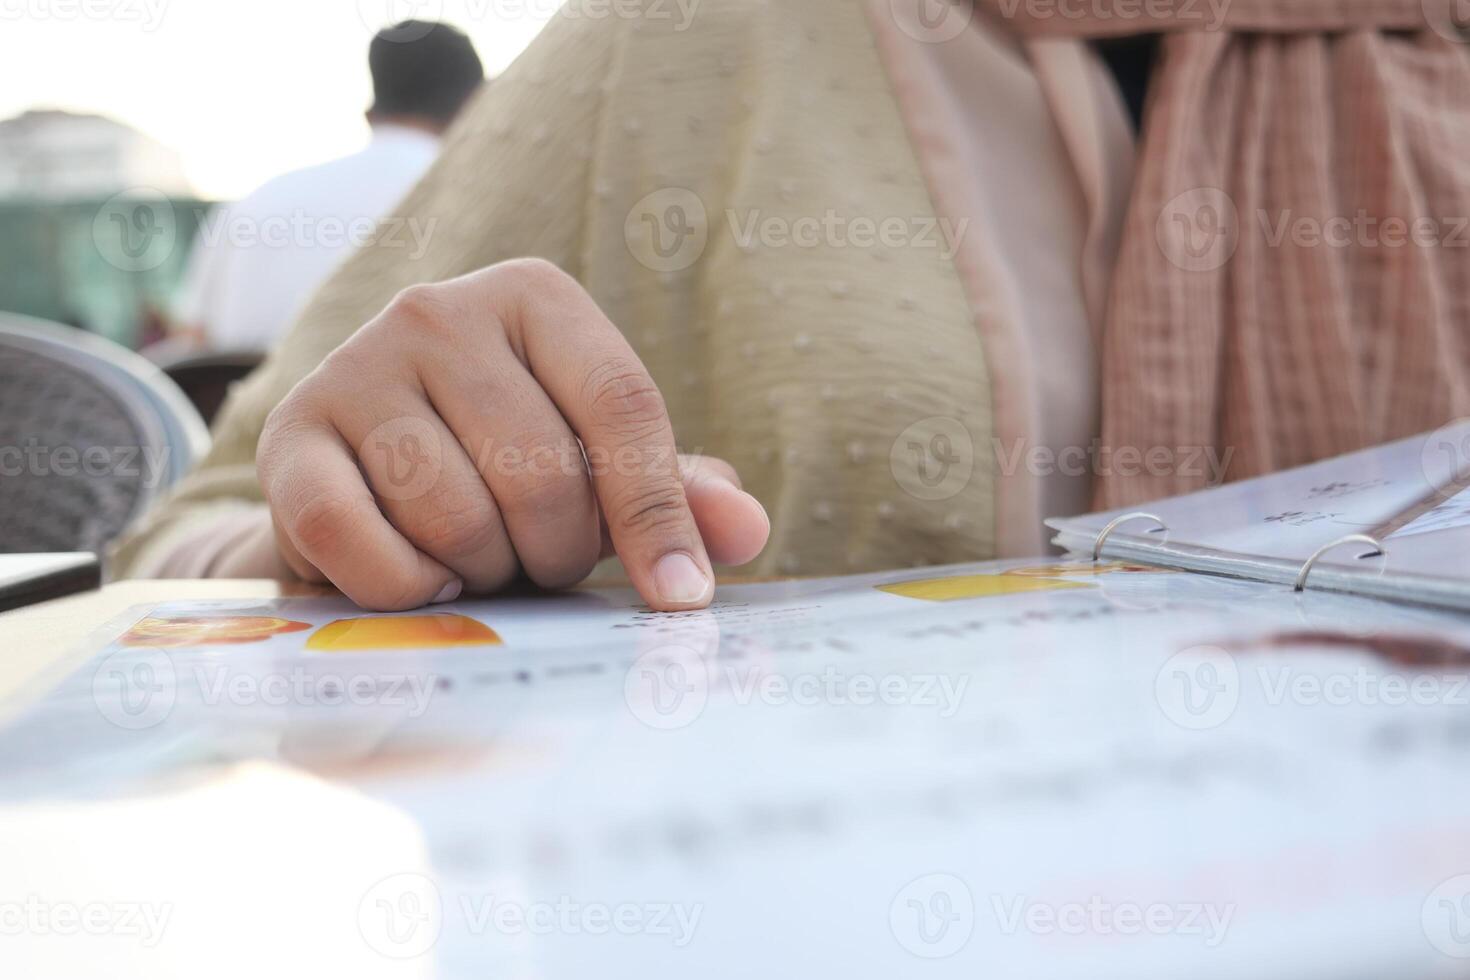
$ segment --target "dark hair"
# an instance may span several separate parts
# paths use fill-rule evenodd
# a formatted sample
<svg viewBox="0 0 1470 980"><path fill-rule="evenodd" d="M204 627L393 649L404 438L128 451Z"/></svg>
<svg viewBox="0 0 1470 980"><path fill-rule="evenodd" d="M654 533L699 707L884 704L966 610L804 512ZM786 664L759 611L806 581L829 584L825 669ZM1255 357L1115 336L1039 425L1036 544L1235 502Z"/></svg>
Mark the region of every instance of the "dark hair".
<svg viewBox="0 0 1470 980"><path fill-rule="evenodd" d="M446 124L454 117L484 79L483 66L470 40L460 31L446 24L408 20L379 31L370 44L369 64L374 86L374 103L369 113L376 115L410 115L427 117Z"/></svg>

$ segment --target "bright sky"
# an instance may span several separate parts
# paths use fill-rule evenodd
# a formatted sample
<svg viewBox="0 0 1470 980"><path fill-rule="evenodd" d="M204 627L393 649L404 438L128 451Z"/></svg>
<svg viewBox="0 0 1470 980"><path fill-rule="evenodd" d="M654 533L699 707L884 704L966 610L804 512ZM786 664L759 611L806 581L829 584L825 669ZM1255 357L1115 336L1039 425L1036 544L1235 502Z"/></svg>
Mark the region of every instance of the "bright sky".
<svg viewBox="0 0 1470 980"><path fill-rule="evenodd" d="M372 100L366 57L368 43L377 27L410 17L448 21L471 36L490 75L503 70L551 17L561 0L0 0L0 119L37 107L104 113L140 129L182 153L187 174L198 191L211 198L238 197L274 174L350 152L365 142L368 130L362 114Z"/></svg>

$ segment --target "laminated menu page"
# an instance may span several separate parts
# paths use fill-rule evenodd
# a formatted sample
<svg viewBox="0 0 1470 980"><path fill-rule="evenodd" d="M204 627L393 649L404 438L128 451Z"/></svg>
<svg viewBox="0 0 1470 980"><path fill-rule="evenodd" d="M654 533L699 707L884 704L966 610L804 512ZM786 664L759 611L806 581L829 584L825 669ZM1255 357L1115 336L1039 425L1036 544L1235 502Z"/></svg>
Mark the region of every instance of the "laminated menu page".
<svg viewBox="0 0 1470 980"><path fill-rule="evenodd" d="M1310 977L1455 975L1470 955L1470 618L1451 611L1091 558L986 563L786 582L722 585L708 611L652 613L626 588L468 600L400 614L368 613L339 598L159 603L129 611L16 706L0 743L0 857L39 893L75 859L75 880L96 881L101 856L158 853L158 864L205 866L244 851L257 879L283 882L279 897L242 899L229 876L185 875L151 881L141 860L117 893L173 914L154 946L112 959L118 976L218 972L217 910L260 943L309 921L313 957L329 949L356 975L549 977L749 976ZM189 781L225 786L264 765L300 777L271 794L226 793L232 817L171 799ZM296 823L309 846L254 846L251 827ZM122 822L112 801L158 801Z"/></svg>
<svg viewBox="0 0 1470 980"><path fill-rule="evenodd" d="M1046 521L1058 533L1054 542L1074 552L1187 570L1466 609L1470 602L1470 420L1428 433L1301 467L1130 508Z"/></svg>

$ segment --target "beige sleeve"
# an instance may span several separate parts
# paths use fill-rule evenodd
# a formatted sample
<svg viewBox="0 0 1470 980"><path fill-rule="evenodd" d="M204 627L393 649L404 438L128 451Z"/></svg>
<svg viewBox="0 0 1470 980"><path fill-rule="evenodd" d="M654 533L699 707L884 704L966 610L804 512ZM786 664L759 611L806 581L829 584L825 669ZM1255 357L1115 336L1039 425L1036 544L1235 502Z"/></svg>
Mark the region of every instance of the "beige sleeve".
<svg viewBox="0 0 1470 980"><path fill-rule="evenodd" d="M221 560L219 529L264 514L264 502L253 465L257 443L267 416L296 383L407 286L450 278L519 255L544 257L578 276L588 195L594 193L593 154L607 79L619 45L599 21L557 16L509 70L481 93L449 134L441 158L381 227L375 241L356 254L320 289L270 359L231 394L213 428L213 447L203 461L119 542L111 557L110 574L117 577L208 576Z"/></svg>

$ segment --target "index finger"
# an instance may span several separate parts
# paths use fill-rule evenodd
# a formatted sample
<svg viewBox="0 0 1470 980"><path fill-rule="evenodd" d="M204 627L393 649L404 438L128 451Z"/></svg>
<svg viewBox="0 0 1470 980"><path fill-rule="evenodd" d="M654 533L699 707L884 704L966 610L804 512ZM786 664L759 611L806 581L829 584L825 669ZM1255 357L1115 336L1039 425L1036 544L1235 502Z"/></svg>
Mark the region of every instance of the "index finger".
<svg viewBox="0 0 1470 980"><path fill-rule="evenodd" d="M486 274L515 281L509 288L490 289L499 299L508 339L584 445L597 498L615 548L637 590L652 607L666 611L706 607L713 594L713 571L684 491L672 429L660 391L625 338L574 280L546 262L515 263L519 274L509 277L505 266L491 267Z"/></svg>

